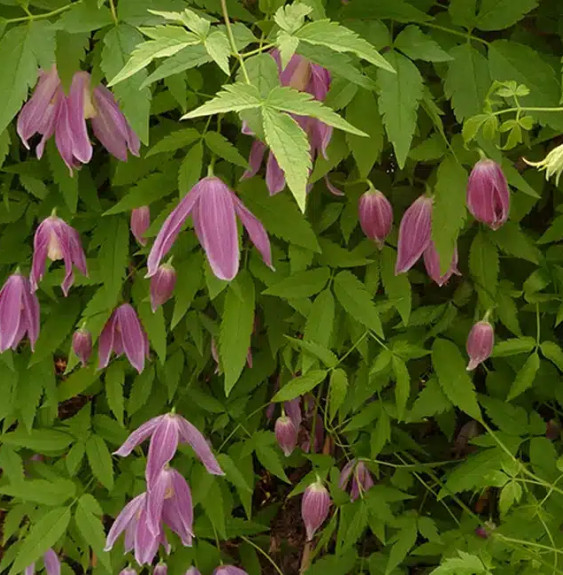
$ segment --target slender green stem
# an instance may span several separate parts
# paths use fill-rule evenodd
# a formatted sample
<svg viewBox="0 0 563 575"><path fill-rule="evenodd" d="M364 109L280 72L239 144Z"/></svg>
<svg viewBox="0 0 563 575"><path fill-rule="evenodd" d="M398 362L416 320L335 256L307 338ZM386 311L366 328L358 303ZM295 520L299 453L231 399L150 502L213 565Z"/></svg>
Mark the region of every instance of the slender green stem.
<svg viewBox="0 0 563 575"><path fill-rule="evenodd" d="M563 555L563 549L559 549L555 547L552 547L534 542L518 539L513 538L505 536L499 533L495 533L494 536L502 540L516 544L524 546L534 547L540 549L547 551L552 552Z"/></svg>
<svg viewBox="0 0 563 575"><path fill-rule="evenodd" d="M109 0L110 9L114 22L117 26L118 23L118 20L117 13L115 5L115 0Z"/></svg>
<svg viewBox="0 0 563 575"><path fill-rule="evenodd" d="M540 345L541 333L541 323L540 318L539 303L536 303L536 343L538 347Z"/></svg>
<svg viewBox="0 0 563 575"><path fill-rule="evenodd" d="M396 464L382 460L366 458L359 458L360 461L364 461L369 462L376 463L381 465L398 469L419 469L423 470L426 468L436 468L445 466L450 465L454 463L459 463L463 461L463 459L457 459L439 462L423 463L424 462Z"/></svg>
<svg viewBox="0 0 563 575"><path fill-rule="evenodd" d="M251 51L240 54L240 57L245 58L258 54L271 49L275 47L277 45L273 44L268 44L266 45Z"/></svg>
<svg viewBox="0 0 563 575"><path fill-rule="evenodd" d="M425 22L421 22L420 25L439 30L443 31L447 33L468 39L477 41L483 44L488 46L489 42L483 39L473 35L468 32L463 32L459 31L443 26L429 23Z"/></svg>
<svg viewBox="0 0 563 575"><path fill-rule="evenodd" d="M563 107L513 107L493 112L492 115L496 116L508 113L521 112L563 112Z"/></svg>
<svg viewBox="0 0 563 575"><path fill-rule="evenodd" d="M285 575L280 568L275 562L263 549L248 538L244 536L239 537L247 543L256 549L272 566L279 575Z"/></svg>
<svg viewBox="0 0 563 575"><path fill-rule="evenodd" d="M28 15L24 17L13 18L4 20L4 24L10 24L34 20L44 19L52 17L64 12L77 5L82 3L82 0L77 0L77 1L54 10L50 12L35 15L27 10L26 11Z"/></svg>
<svg viewBox="0 0 563 575"><path fill-rule="evenodd" d="M251 84L249 76L244 63L244 59L238 51L234 37L227 9L226 0L221 0L221 4L222 10L227 32L232 51L239 61L242 72L246 83Z"/></svg>

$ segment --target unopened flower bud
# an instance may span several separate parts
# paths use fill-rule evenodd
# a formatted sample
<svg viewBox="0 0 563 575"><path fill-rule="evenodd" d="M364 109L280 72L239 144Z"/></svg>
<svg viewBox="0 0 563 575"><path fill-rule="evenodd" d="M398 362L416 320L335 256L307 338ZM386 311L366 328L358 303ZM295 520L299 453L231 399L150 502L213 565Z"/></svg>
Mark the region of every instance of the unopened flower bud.
<svg viewBox="0 0 563 575"><path fill-rule="evenodd" d="M73 351L80 360L83 366L86 366L92 352L92 337L89 331L82 328L73 333L72 344Z"/></svg>
<svg viewBox="0 0 563 575"><path fill-rule="evenodd" d="M492 325L487 321L480 321L473 326L468 336L466 344L466 349L470 359L467 369L469 371L475 369L481 363L490 357L493 349L494 341L494 331Z"/></svg>
<svg viewBox="0 0 563 575"><path fill-rule="evenodd" d="M151 308L154 313L158 307L170 299L173 293L177 278L175 269L169 264L161 264L154 275L150 279Z"/></svg>
<svg viewBox="0 0 563 575"><path fill-rule="evenodd" d="M298 429L290 418L285 415L283 415L277 419L275 425L275 434L278 444L284 453L286 457L291 455L297 444L298 436Z"/></svg>
<svg viewBox="0 0 563 575"><path fill-rule="evenodd" d="M457 267L458 259L458 254L457 247L455 247L451 262L449 268L445 274L441 275L440 262L440 257L433 242L431 241L428 246L423 255L426 270L430 278L440 287L446 283L452 275L461 275Z"/></svg>
<svg viewBox="0 0 563 575"><path fill-rule="evenodd" d="M380 250L383 248L384 242L391 230L393 218L392 206L386 197L379 190L371 189L363 194L359 199L358 212L360 225L365 235L369 238L375 241Z"/></svg>
<svg viewBox="0 0 563 575"><path fill-rule="evenodd" d="M406 210L400 223L398 243L398 253L395 271L395 275L408 271L417 261L427 248L431 240L432 198L422 195Z"/></svg>
<svg viewBox="0 0 563 575"><path fill-rule="evenodd" d="M133 235L137 241L141 246L145 246L147 244L147 240L144 235L150 225L150 210L148 206L144 206L133 209L131 213L130 228Z"/></svg>
<svg viewBox="0 0 563 575"><path fill-rule="evenodd" d="M201 575L200 571L194 566L192 566L186 571L185 575Z"/></svg>
<svg viewBox="0 0 563 575"><path fill-rule="evenodd" d="M467 207L475 219L487 225L494 230L500 228L508 219L510 204L510 196L507 181L499 164L489 159L482 159L476 163L470 174L467 187Z"/></svg>
<svg viewBox="0 0 563 575"><path fill-rule="evenodd" d="M307 538L308 541L312 540L316 531L317 531L326 519L328 515L331 503L329 491L318 481L307 487L303 495L301 508L302 518L306 528Z"/></svg>
<svg viewBox="0 0 563 575"><path fill-rule="evenodd" d="M153 573L153 575L167 575L167 568L166 564L162 563L160 563L154 568Z"/></svg>

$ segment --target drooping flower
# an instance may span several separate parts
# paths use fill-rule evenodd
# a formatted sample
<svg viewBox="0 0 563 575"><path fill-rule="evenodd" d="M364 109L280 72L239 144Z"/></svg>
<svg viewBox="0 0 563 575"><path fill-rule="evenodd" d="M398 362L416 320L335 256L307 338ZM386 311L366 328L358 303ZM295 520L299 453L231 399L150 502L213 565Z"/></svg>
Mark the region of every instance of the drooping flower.
<svg viewBox="0 0 563 575"><path fill-rule="evenodd" d="M426 270L431 279L441 287L449 280L452 275L461 275L457 267L458 259L458 254L457 247L455 248L449 268L445 274L441 275L440 262L440 258L433 242L431 240L423 255Z"/></svg>
<svg viewBox="0 0 563 575"><path fill-rule="evenodd" d="M130 226L131 231L136 240L141 246L145 246L147 244L147 240L144 236L150 225L150 208L147 206L143 206L138 208L133 209L131 213Z"/></svg>
<svg viewBox="0 0 563 575"><path fill-rule="evenodd" d="M301 509L302 518L306 528L307 538L308 541L312 540L316 531L317 531L326 519L328 515L331 503L329 492L319 480L307 487L303 495Z"/></svg>
<svg viewBox="0 0 563 575"><path fill-rule="evenodd" d="M563 169L563 145L559 145L551 150L543 160L539 162L530 162L524 158L524 160L528 165L539 168L539 170L545 170L546 181L553 175L556 174L556 186L558 185Z"/></svg>
<svg viewBox="0 0 563 575"><path fill-rule="evenodd" d="M77 267L83 275L88 276L86 260L78 232L64 221L53 213L50 217L46 218L38 227L35 233L33 259L30 280L33 291L37 290L39 282L44 275L47 257L52 261L64 259L65 269L65 276L61 285L64 295L67 296L70 288L74 282L73 265Z"/></svg>
<svg viewBox="0 0 563 575"><path fill-rule="evenodd" d="M90 332L84 328L80 328L73 334L72 343L73 351L80 360L83 366L87 364L92 352L92 337Z"/></svg>
<svg viewBox="0 0 563 575"><path fill-rule="evenodd" d="M98 345L99 369L107 367L112 352L119 356L124 353L133 367L140 373L144 370L145 358L149 356L149 342L146 334L133 307L129 304L123 304L116 308L101 332Z"/></svg>
<svg viewBox="0 0 563 575"><path fill-rule="evenodd" d="M186 571L185 575L201 575L200 571L194 566L192 566Z"/></svg>
<svg viewBox="0 0 563 575"><path fill-rule="evenodd" d="M61 571L61 566L60 561L56 553L52 549L48 549L43 555L43 559L45 568L47 575L60 575ZM35 571L35 563L31 563L25 570L25 575L34 575Z"/></svg>
<svg viewBox="0 0 563 575"><path fill-rule="evenodd" d="M150 286L151 308L154 313L158 307L170 299L173 293L177 278L176 272L174 268L171 264L161 264L150 280Z"/></svg>
<svg viewBox="0 0 563 575"><path fill-rule="evenodd" d="M154 569L153 571L153 575L167 575L167 565L163 563L159 563Z"/></svg>
<svg viewBox="0 0 563 575"><path fill-rule="evenodd" d="M57 148L61 156L71 173L82 164L87 163L91 160L93 150L88 136L86 120L90 118L95 135L109 152L121 160L126 161L128 148L133 154L138 155L140 143L121 112L111 92L100 84L91 92L91 76L88 72L80 71L74 73L68 95L64 93L55 65L47 71L39 71L39 80L32 96L22 108L17 120L17 131L25 147L29 149L28 140L38 132L42 137L36 149L37 156L41 159L47 139L54 135Z"/></svg>
<svg viewBox="0 0 563 575"><path fill-rule="evenodd" d="M286 457L290 456L297 444L298 436L298 430L291 418L284 414L277 419L275 425L275 437L279 445Z"/></svg>
<svg viewBox="0 0 563 575"><path fill-rule="evenodd" d="M478 321L472 328L468 336L466 344L466 350L470 359L467 369L469 371L474 369L481 363L490 357L494 344L494 330L492 325L487 321Z"/></svg>
<svg viewBox="0 0 563 575"><path fill-rule="evenodd" d="M430 243L431 237L432 198L422 195L414 201L404 214L400 224L398 243L398 255L395 270L396 275L408 271L418 260Z"/></svg>
<svg viewBox="0 0 563 575"><path fill-rule="evenodd" d="M384 242L391 230L393 219L393 214L392 207L388 199L378 190L374 189L370 189L360 197L358 205L358 212L360 225L365 235L369 238L375 241L380 250L383 248Z"/></svg>
<svg viewBox="0 0 563 575"><path fill-rule="evenodd" d="M346 464L342 470L339 483L340 489L346 489L351 476L352 479L350 493L351 500L354 501L363 493L370 489L374 484L371 474L364 463L361 461L352 460Z"/></svg>
<svg viewBox="0 0 563 575"><path fill-rule="evenodd" d="M268 266L272 266L270 243L266 231L261 223L244 205L234 192L217 177L208 176L196 184L167 218L158 234L148 257L148 277L155 275L161 260L171 248L188 216L192 214L196 235L205 251L213 273L221 280L232 280L238 272L240 255L236 219L237 215L252 241L261 254L264 261Z"/></svg>
<svg viewBox="0 0 563 575"><path fill-rule="evenodd" d="M31 285L28 279L18 272L8 277L0 292L0 354L9 348L15 349L27 333L32 351L39 335L39 303L36 295L32 292Z"/></svg>
<svg viewBox="0 0 563 575"><path fill-rule="evenodd" d="M223 472L211 450L204 436L189 422L180 415L173 413L169 413L154 418L143 424L131 434L120 448L114 454L124 457L128 456L134 448L150 437L150 442L146 470L147 483L150 490L154 481L167 464L171 461L177 449L178 443L188 443L209 473L216 475L223 475Z"/></svg>
<svg viewBox="0 0 563 575"><path fill-rule="evenodd" d="M479 221L488 225L491 229L496 230L502 226L508 219L510 204L510 193L506 179L500 165L489 159L482 159L475 164L469 177L467 188L467 206L472 215Z"/></svg>
<svg viewBox="0 0 563 575"><path fill-rule="evenodd" d="M229 565L222 565L214 570L213 575L249 575L246 571L237 567Z"/></svg>
<svg viewBox="0 0 563 575"><path fill-rule="evenodd" d="M137 575L137 571L129 566L128 566L121 571L119 575Z"/></svg>

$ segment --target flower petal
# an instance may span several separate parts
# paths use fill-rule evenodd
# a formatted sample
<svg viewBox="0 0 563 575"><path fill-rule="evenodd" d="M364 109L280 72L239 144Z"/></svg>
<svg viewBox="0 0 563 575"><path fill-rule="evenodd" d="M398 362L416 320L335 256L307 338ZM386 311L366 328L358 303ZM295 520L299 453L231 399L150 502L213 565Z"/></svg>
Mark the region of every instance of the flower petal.
<svg viewBox="0 0 563 575"><path fill-rule="evenodd" d="M99 360L98 365L98 369L106 368L109 363L110 357L114 347L116 315L114 311L106 323L100 335L98 342L98 356Z"/></svg>
<svg viewBox="0 0 563 575"><path fill-rule="evenodd" d="M34 247L32 265L30 276L30 280L33 291L37 290L39 281L43 278L46 265L46 260L51 233L53 224L51 218L46 218L37 228L34 237Z"/></svg>
<svg viewBox="0 0 563 575"><path fill-rule="evenodd" d="M22 317L23 295L24 287L23 276L16 274L9 277L0 291L0 352L4 352L8 348L12 347L20 330L20 322L26 320Z"/></svg>
<svg viewBox="0 0 563 575"><path fill-rule="evenodd" d="M72 138L72 147L74 157L82 163L87 163L91 160L92 154L92 146L88 136L84 111L85 105L85 96L90 89L90 75L86 72L81 71L74 74L69 93L68 100L68 117Z"/></svg>
<svg viewBox="0 0 563 575"><path fill-rule="evenodd" d="M285 176L273 153L270 151L267 162L266 171L266 182L270 195L272 196L282 191L285 187L286 183Z"/></svg>
<svg viewBox="0 0 563 575"><path fill-rule="evenodd" d="M22 321L25 321L25 324L32 351L39 336L40 324L40 313L39 302L36 295L31 292L31 287L27 278L24 278L23 307L23 316Z"/></svg>
<svg viewBox="0 0 563 575"><path fill-rule="evenodd" d="M168 470L161 469L160 473L154 479L147 493L147 522L148 528L154 536L159 537L161 529L161 520L163 507L166 495L170 488L170 475Z"/></svg>
<svg viewBox="0 0 563 575"><path fill-rule="evenodd" d="M133 450L150 436L151 436L154 431L165 416L163 415L151 419L143 424L130 434L126 440L114 454L123 457L128 456Z"/></svg>
<svg viewBox="0 0 563 575"><path fill-rule="evenodd" d="M204 436L190 423L181 416L177 416L179 428L179 435L182 442L187 443L191 446L195 453L209 473L216 475L224 475L224 473L219 465L208 444Z"/></svg>
<svg viewBox="0 0 563 575"><path fill-rule="evenodd" d="M143 329L135 311L130 304L122 304L116 311L116 317L117 325L121 335L124 352L132 366L140 373L143 371L145 362L145 342Z"/></svg>
<svg viewBox="0 0 563 575"><path fill-rule="evenodd" d="M241 179L247 179L252 177L256 175L260 168L262 164L266 149L266 145L259 140L255 140L252 145L248 161L249 167L244 173Z"/></svg>
<svg viewBox="0 0 563 575"><path fill-rule="evenodd" d="M146 493L143 493L136 497L127 504L118 515L108 533L104 550L108 551L112 549L115 542L123 531L129 526L145 503Z"/></svg>
<svg viewBox="0 0 563 575"><path fill-rule="evenodd" d="M159 477L166 464L175 456L179 441L178 418L173 415L165 415L160 421L153 433L151 439L148 453L146 469L146 477L149 490L151 490L154 483Z"/></svg>
<svg viewBox="0 0 563 575"><path fill-rule="evenodd" d="M61 564L59 559L56 553L52 549L48 549L43 556L45 568L48 575L60 575L61 571Z"/></svg>

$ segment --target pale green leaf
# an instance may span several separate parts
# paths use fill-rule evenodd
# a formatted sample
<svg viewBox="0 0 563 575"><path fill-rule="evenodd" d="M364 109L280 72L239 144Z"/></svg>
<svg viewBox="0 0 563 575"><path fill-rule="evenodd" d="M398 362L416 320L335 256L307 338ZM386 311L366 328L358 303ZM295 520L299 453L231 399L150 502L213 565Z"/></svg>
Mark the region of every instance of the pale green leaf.
<svg viewBox="0 0 563 575"><path fill-rule="evenodd" d="M278 283L271 286L262 293L265 295L283 297L287 299L309 297L318 293L325 287L330 275L330 270L326 267L298 272L282 280Z"/></svg>
<svg viewBox="0 0 563 575"><path fill-rule="evenodd" d="M226 138L218 132L207 132L205 136L205 142L207 146L213 153L231 163L246 169L248 166L246 159L242 156L235 146Z"/></svg>
<svg viewBox="0 0 563 575"><path fill-rule="evenodd" d="M181 118L182 120L189 119L233 111L238 112L259 107L261 103L260 95L256 87L241 83L236 83L223 86L213 99L185 115Z"/></svg>
<svg viewBox="0 0 563 575"><path fill-rule="evenodd" d="M518 396L532 386L536 375L540 367L540 359L538 354L535 352L530 355L522 367L518 372L513 382L507 398L508 402Z"/></svg>
<svg viewBox="0 0 563 575"><path fill-rule="evenodd" d="M76 485L71 481L67 479L58 479L51 481L40 479L34 480L22 481L14 484L10 484L0 487L0 493L7 496L45 505L56 506L63 505L66 501L74 496L76 492Z"/></svg>
<svg viewBox="0 0 563 575"><path fill-rule="evenodd" d="M534 9L538 4L538 0L482 0L475 24L477 28L481 30L492 31L501 30L510 27L523 18L525 14Z"/></svg>
<svg viewBox="0 0 563 575"><path fill-rule="evenodd" d="M92 511L92 501L99 509L99 503L88 494L84 494L79 500L75 512L74 518L79 531L84 539L92 549L105 568L107 572L112 573L111 554L104 551L106 539L103 523Z"/></svg>
<svg viewBox="0 0 563 575"><path fill-rule="evenodd" d="M433 62L443 62L452 60L451 56L441 48L439 44L429 36L423 33L419 27L411 25L403 29L394 42L394 47L400 50L410 58L414 60L418 59Z"/></svg>
<svg viewBox="0 0 563 575"><path fill-rule="evenodd" d="M285 385L276 393L272 399L273 402L282 402L294 399L309 392L313 389L325 379L327 374L326 370L313 370L304 375L293 379Z"/></svg>
<svg viewBox="0 0 563 575"><path fill-rule="evenodd" d="M346 372L342 369L338 368L332 372L330 378L328 395L329 409L329 414L330 420L333 420L336 416L339 410L343 404L348 390L348 378Z"/></svg>
<svg viewBox="0 0 563 575"><path fill-rule="evenodd" d="M229 58L231 51L229 41L224 31L216 30L207 37L204 42L204 46L209 54L225 74L230 75L229 64Z"/></svg>
<svg viewBox="0 0 563 575"><path fill-rule="evenodd" d="M541 343L541 350L543 355L557 366L562 373L563 371L563 351L559 345L554 342L546 341Z"/></svg>
<svg viewBox="0 0 563 575"><path fill-rule="evenodd" d="M112 459L107 445L103 439L96 435L91 435L86 442L86 453L89 464L95 477L110 491L113 489L114 481Z"/></svg>
<svg viewBox="0 0 563 575"><path fill-rule="evenodd" d="M33 429L28 433L22 427L12 432L6 433L1 436L2 443L19 447L23 447L41 453L51 453L66 449L72 443L73 439L69 434L52 429Z"/></svg>

